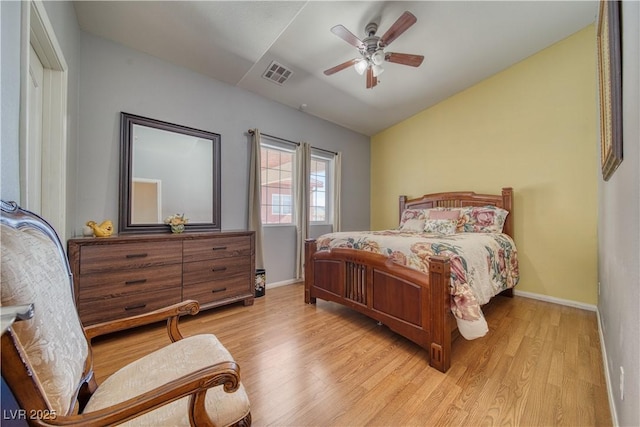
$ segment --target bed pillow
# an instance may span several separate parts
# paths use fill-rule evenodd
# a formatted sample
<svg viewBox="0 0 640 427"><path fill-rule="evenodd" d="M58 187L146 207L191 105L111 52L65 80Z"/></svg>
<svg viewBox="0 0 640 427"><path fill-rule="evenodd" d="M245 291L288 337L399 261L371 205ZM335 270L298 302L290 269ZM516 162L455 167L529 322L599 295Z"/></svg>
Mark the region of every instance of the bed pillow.
<svg viewBox="0 0 640 427"><path fill-rule="evenodd" d="M462 209L461 216L458 227L458 232L472 232L495 233L501 233L507 216L509 212L498 207L489 205L480 207L476 206L472 207L466 207Z"/></svg>
<svg viewBox="0 0 640 427"><path fill-rule="evenodd" d="M411 219L424 220L426 219L426 211L423 209L405 209L402 214L399 226L399 229L402 229L406 221Z"/></svg>
<svg viewBox="0 0 640 427"><path fill-rule="evenodd" d="M461 211L459 210L449 210L433 209L428 210L428 219L456 219L456 220L460 217Z"/></svg>
<svg viewBox="0 0 640 427"><path fill-rule="evenodd" d="M424 227L424 231L428 233L447 235L455 234L457 229L458 223L458 219L426 219Z"/></svg>
<svg viewBox="0 0 640 427"><path fill-rule="evenodd" d="M419 231L419 232L423 231L425 224L425 220L421 219L413 218L405 221L400 228L401 231Z"/></svg>

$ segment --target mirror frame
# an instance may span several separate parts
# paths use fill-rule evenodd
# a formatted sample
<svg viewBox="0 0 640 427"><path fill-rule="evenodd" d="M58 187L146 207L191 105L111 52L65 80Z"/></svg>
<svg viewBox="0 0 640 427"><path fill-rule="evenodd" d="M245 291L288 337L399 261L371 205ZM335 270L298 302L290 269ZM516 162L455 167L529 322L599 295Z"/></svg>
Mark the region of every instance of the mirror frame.
<svg viewBox="0 0 640 427"><path fill-rule="evenodd" d="M213 189L212 223L186 223L185 232L194 231L221 231L221 138L219 134L196 129L148 118L127 113L121 111L120 118L120 147L121 153L120 157L119 216L118 227L119 233L170 233L170 228L164 224L131 224L131 202L130 198L132 182L132 153L133 149L131 141L133 126L138 125L187 135L212 141L213 147L212 171Z"/></svg>

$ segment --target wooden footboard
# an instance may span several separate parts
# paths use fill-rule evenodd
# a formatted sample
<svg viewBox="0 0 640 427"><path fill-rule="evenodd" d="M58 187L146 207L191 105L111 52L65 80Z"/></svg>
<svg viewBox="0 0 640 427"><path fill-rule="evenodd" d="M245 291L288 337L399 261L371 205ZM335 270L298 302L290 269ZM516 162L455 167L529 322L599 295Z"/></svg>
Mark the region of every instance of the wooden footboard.
<svg viewBox="0 0 640 427"><path fill-rule="evenodd" d="M450 270L448 258L433 256L430 260L430 275L396 264L383 255L348 249L337 249L317 252L315 240L310 239L305 242L305 302L314 304L317 298L342 304L360 312L386 325L392 330L426 349L431 366L443 372L447 371L451 362L451 333L455 325L450 309Z"/></svg>

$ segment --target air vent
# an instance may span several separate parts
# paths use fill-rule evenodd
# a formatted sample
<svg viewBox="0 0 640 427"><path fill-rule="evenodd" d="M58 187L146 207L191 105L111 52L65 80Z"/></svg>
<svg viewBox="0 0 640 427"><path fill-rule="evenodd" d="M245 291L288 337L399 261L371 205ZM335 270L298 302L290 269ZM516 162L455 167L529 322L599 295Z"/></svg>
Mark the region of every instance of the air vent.
<svg viewBox="0 0 640 427"><path fill-rule="evenodd" d="M273 61L265 71L262 76L262 77L275 83L281 86L285 82L292 76L293 72L289 69L281 64L280 64L275 61Z"/></svg>

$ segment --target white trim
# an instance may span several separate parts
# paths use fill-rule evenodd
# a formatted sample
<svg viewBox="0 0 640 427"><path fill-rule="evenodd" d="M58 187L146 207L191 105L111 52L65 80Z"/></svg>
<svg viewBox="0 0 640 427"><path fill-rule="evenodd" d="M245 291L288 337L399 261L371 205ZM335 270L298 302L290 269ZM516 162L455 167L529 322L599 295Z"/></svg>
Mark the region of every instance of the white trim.
<svg viewBox="0 0 640 427"><path fill-rule="evenodd" d="M21 34L20 57L21 80L20 85L20 100L19 123L19 171L20 193L20 203L23 207L27 207L27 167L28 159L26 155L26 150L28 138L28 107L27 99L28 97L27 78L29 71L29 61L30 51L29 47L30 10L30 2L23 2L21 5Z"/></svg>
<svg viewBox="0 0 640 427"><path fill-rule="evenodd" d="M281 282L267 283L264 288L270 289L283 286L299 283L303 283L304 282L298 279L288 279L290 280L280 281Z"/></svg>
<svg viewBox="0 0 640 427"><path fill-rule="evenodd" d="M615 400L612 389L612 385L606 349L603 332L602 319L599 310L596 310L598 326L599 337L601 346L601 350L603 365L604 372L606 383L610 412L612 419L612 426L619 426L616 409Z"/></svg>
<svg viewBox="0 0 640 427"><path fill-rule="evenodd" d="M515 290L514 288L514 295L523 297L533 299L549 302L561 305L573 307L590 311L597 311L597 307L595 305L578 302L549 296L540 294L523 291Z"/></svg>
<svg viewBox="0 0 640 427"><path fill-rule="evenodd" d="M22 71L20 125L20 151L21 201L25 192L26 163L23 155L28 139L28 112L26 84L29 67L28 51L31 43L44 68L42 137L42 191L41 200L42 212L38 212L53 225L60 237L64 240L66 235L66 171L67 149L67 93L68 67L43 3L41 0L23 2L22 13L22 25L21 62Z"/></svg>
<svg viewBox="0 0 640 427"><path fill-rule="evenodd" d="M318 205L314 207L324 207L325 211L325 221L309 221L309 225L326 225L333 226L333 193L335 190L333 181L334 171L335 155L326 153L322 155L314 154L313 147L311 149L311 161L323 162L326 165L324 179L325 177L325 187L322 191L325 193L324 200L324 206ZM308 209L311 210L311 199L308 202ZM311 169L308 176L312 175Z"/></svg>

